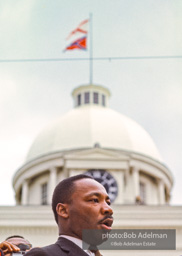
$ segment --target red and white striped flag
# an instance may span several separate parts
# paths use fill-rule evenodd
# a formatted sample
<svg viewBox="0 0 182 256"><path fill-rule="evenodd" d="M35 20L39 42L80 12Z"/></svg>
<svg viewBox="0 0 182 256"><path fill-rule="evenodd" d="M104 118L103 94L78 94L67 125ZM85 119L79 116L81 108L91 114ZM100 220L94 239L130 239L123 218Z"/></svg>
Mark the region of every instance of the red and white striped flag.
<svg viewBox="0 0 182 256"><path fill-rule="evenodd" d="M87 19L83 21L78 25L78 27L76 28L68 35L67 40L71 38L70 37L74 36L73 35L81 37L81 36L86 35L87 35L88 31L88 24L89 20Z"/></svg>

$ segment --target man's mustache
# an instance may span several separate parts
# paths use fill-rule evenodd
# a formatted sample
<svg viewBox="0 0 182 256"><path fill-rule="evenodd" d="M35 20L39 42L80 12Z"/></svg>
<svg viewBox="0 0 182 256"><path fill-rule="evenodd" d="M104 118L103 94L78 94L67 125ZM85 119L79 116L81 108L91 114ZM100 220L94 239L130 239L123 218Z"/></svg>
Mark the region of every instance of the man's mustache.
<svg viewBox="0 0 182 256"><path fill-rule="evenodd" d="M104 220L109 219L115 220L114 219L111 215L107 215L99 221L99 224L101 224Z"/></svg>

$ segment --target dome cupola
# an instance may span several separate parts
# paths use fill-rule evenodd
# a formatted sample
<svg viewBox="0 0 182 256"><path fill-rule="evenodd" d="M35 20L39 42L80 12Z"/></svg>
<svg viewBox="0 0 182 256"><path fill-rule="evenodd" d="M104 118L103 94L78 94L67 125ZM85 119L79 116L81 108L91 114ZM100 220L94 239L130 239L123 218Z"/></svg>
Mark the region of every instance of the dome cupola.
<svg viewBox="0 0 182 256"><path fill-rule="evenodd" d="M86 106L94 104L95 105L99 105L104 107L108 106L108 100L110 96L110 91L106 88L102 86L98 85L88 84L90 85L83 85L78 87L73 90L72 94L74 101L74 107Z"/></svg>
<svg viewBox="0 0 182 256"><path fill-rule="evenodd" d="M82 85L73 90L72 94L74 101L74 108L64 115L58 118L47 126L37 137L34 141L28 153L26 161L27 162L45 155L57 152L62 152L70 150L77 150L93 148L95 144L99 144L103 148L108 149L123 150L129 152L134 152L139 154L146 155L151 158L161 161L161 157L150 135L137 123L133 120L115 111L108 107L108 104L110 93L108 89L99 85Z"/></svg>

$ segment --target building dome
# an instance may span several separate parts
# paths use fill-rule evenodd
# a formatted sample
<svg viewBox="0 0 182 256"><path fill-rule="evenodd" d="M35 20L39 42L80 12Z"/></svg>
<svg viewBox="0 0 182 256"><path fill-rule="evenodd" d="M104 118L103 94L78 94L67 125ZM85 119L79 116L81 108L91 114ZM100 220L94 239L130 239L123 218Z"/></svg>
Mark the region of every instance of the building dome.
<svg viewBox="0 0 182 256"><path fill-rule="evenodd" d="M15 174L13 180L13 186L15 190L17 204L27 205L36 204L51 204L52 196L54 189L58 182L69 176L85 173L92 176L98 181L104 185L112 201L118 204L138 204L138 202L152 205L169 203L170 197L170 193L173 182L173 178L169 170L162 161L159 153L151 137L139 124L127 117L107 107L110 94L109 90L101 86L95 85L83 85L73 90L72 94L75 108L51 123L39 134L33 143L28 153L26 161Z"/></svg>
<svg viewBox="0 0 182 256"><path fill-rule="evenodd" d="M109 90L101 86L89 85L87 86L81 86L75 89L72 94L75 102L75 108L59 118L43 130L34 141L28 153L26 161L27 162L39 157L56 152L81 149L93 148L97 143L102 148L120 150L132 152L147 156L161 162L161 157L151 137L139 124L127 117L107 107L108 101L110 95ZM91 95L93 96L91 100Z"/></svg>

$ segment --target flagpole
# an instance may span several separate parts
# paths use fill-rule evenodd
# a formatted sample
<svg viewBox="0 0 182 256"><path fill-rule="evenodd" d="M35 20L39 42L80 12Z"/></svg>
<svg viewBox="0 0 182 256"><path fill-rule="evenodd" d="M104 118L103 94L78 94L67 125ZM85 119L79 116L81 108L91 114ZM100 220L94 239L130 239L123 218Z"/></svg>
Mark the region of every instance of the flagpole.
<svg viewBox="0 0 182 256"><path fill-rule="evenodd" d="M93 55L92 40L92 13L90 13L89 16L89 26L90 42L90 54L89 61L90 77L90 84L94 83L93 82Z"/></svg>

